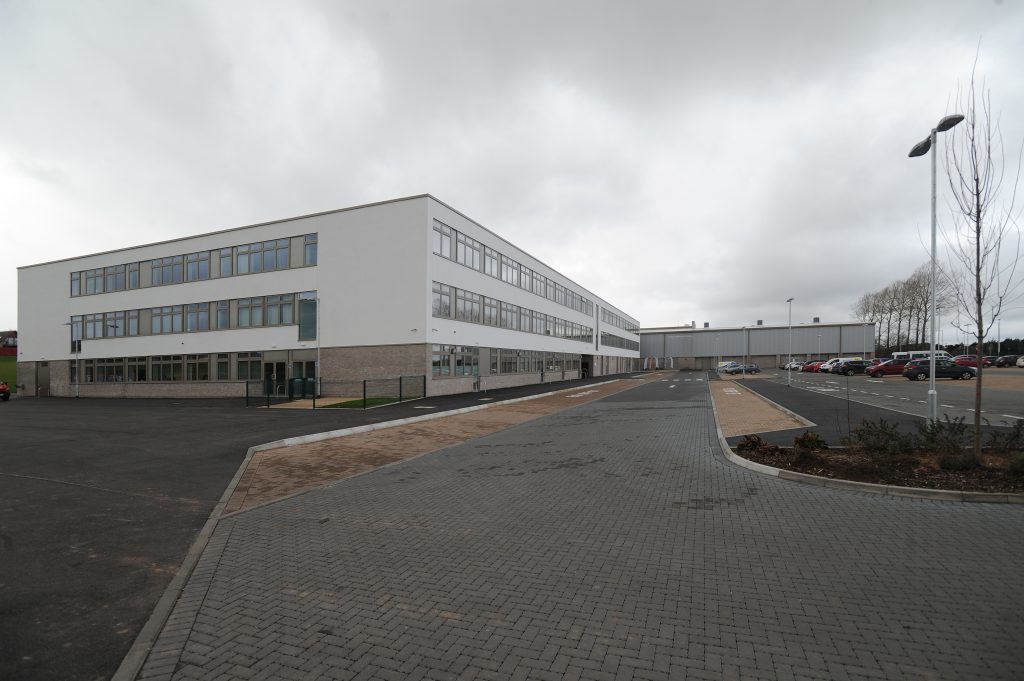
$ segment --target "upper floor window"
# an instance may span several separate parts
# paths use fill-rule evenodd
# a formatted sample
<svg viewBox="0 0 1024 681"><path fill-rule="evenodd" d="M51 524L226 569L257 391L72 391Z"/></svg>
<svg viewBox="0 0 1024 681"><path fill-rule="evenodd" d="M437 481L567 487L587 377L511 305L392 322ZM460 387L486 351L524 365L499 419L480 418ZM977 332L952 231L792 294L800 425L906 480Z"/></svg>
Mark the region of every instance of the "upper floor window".
<svg viewBox="0 0 1024 681"><path fill-rule="evenodd" d="M186 277L188 281L208 280L210 276L210 251L203 251L185 256L186 266Z"/></svg>
<svg viewBox="0 0 1024 681"><path fill-rule="evenodd" d="M154 260L152 262L152 282L153 286L164 285L183 282L184 260L183 256L171 256Z"/></svg>
<svg viewBox="0 0 1024 681"><path fill-rule="evenodd" d="M309 234L304 236L303 264L309 266L317 264L317 256L318 234L314 233L315 234Z"/></svg>

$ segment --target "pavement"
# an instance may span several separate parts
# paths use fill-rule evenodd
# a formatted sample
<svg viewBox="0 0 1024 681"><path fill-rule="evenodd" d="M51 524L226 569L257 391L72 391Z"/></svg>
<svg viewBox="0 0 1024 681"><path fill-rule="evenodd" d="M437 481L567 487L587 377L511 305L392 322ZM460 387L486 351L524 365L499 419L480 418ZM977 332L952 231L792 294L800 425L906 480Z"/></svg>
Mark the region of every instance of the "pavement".
<svg viewBox="0 0 1024 681"><path fill-rule="evenodd" d="M1024 677L1023 506L901 499L811 486L761 475L725 461L718 442L711 395L723 430L749 426L784 435L805 428L821 398L778 406L804 390L772 394L771 381L758 382L757 392L695 372L666 372L430 419L252 451L192 553L195 564L151 621L152 638L141 637L115 679L1018 679Z"/></svg>

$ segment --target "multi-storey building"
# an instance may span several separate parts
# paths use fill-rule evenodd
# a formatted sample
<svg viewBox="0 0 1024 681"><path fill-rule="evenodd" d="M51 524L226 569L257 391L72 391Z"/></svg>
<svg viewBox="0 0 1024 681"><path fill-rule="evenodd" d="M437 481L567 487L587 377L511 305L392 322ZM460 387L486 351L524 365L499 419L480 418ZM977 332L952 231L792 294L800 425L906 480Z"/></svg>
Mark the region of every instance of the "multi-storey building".
<svg viewBox="0 0 1024 681"><path fill-rule="evenodd" d="M631 317L462 214L429 195L422 195L19 268L19 320L18 383L26 395L139 396L224 396L244 394L247 380L273 388L292 378L316 378L324 382L425 375L426 395L447 394L635 370L639 365L639 325Z"/></svg>

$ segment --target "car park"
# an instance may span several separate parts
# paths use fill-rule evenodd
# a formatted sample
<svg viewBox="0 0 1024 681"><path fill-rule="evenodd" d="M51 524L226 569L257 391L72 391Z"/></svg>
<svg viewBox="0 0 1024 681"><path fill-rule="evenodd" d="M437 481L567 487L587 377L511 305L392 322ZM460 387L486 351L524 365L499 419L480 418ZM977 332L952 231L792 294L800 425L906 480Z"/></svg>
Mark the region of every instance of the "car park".
<svg viewBox="0 0 1024 681"><path fill-rule="evenodd" d="M731 375L745 373L753 374L760 373L761 370L758 364L743 364L729 367L725 372Z"/></svg>
<svg viewBox="0 0 1024 681"><path fill-rule="evenodd" d="M945 359L935 359L935 378L966 379L974 378L977 374L977 369L973 367L959 364ZM926 359L910 360L904 367L902 374L910 380L928 380L930 373L930 360Z"/></svg>
<svg viewBox="0 0 1024 681"><path fill-rule="evenodd" d="M869 367L864 371L867 375L873 378L881 378L888 375L901 375L908 360L904 359L890 359L884 361L879 364Z"/></svg>
<svg viewBox="0 0 1024 681"><path fill-rule="evenodd" d="M1019 355L1012 354L1010 355L1004 355L997 357L994 363L994 366L999 367L1011 367L1015 365L1020 357Z"/></svg>

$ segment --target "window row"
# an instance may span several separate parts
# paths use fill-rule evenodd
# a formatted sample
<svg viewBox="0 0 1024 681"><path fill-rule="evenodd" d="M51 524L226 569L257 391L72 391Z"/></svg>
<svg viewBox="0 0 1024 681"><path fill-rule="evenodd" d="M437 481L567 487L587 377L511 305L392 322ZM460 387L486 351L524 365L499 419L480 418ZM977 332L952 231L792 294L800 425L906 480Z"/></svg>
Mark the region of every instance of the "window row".
<svg viewBox="0 0 1024 681"><path fill-rule="evenodd" d="M556 372L569 371L579 371L581 367L581 358L580 354L494 348L489 351L489 367L491 375L504 374ZM432 348L432 376L436 378L480 375L480 352L478 347L451 345L442 345L434 344Z"/></svg>
<svg viewBox="0 0 1024 681"><path fill-rule="evenodd" d="M503 254L436 220L433 224L432 252L495 278L589 316L593 316L593 304L590 300Z"/></svg>
<svg viewBox="0 0 1024 681"><path fill-rule="evenodd" d="M318 234L309 234L304 236L278 239L144 261L74 272L70 273L70 296L75 297L218 278L316 265ZM292 256L293 242L302 246L301 258Z"/></svg>
<svg viewBox="0 0 1024 681"><path fill-rule="evenodd" d="M602 307L601 310L601 321L612 325L631 333L638 333L639 329L638 325L630 320L624 317Z"/></svg>
<svg viewBox="0 0 1024 681"><path fill-rule="evenodd" d="M275 326L299 325L299 340L316 339L316 291L226 300L71 316L71 352L80 352L80 340L198 332L233 329Z"/></svg>
<svg viewBox="0 0 1024 681"><path fill-rule="evenodd" d="M601 335L601 345L609 347L612 347L629 350L638 351L640 346L638 342L633 340L625 339L613 334L602 332Z"/></svg>
<svg viewBox="0 0 1024 681"><path fill-rule="evenodd" d="M593 342L593 328L546 314L540 312L437 282L432 283L432 316L543 335L589 343Z"/></svg>
<svg viewBox="0 0 1024 681"><path fill-rule="evenodd" d="M71 362L71 383L80 383L197 381L259 380L263 378L262 353L258 352L225 353L86 359Z"/></svg>

